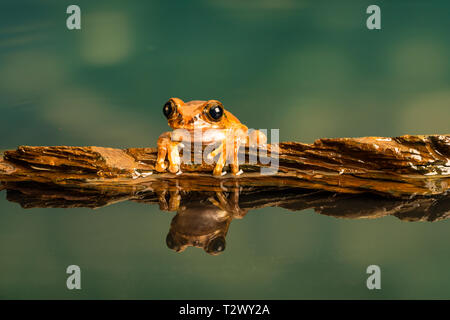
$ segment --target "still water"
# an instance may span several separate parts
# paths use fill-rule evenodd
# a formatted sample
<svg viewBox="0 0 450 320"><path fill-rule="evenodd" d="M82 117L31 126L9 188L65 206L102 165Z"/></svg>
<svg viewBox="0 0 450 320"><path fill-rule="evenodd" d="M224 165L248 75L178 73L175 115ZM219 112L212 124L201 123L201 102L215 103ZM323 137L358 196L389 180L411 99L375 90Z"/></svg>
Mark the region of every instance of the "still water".
<svg viewBox="0 0 450 320"><path fill-rule="evenodd" d="M14 149L19 145L93 145L122 148L155 146L158 134L169 129L160 109L170 96L186 99L218 99L249 128L280 128L280 140L310 142L319 137L396 136L404 134L449 133L450 103L449 1L399 1L382 4L382 30L370 31L365 27L367 1L180 1L164 2L78 1L82 14L82 30L66 30L66 4L55 1L22 1L2 1L0 16L0 149ZM330 194L284 190L255 194L246 190L235 191L181 194L179 208L169 208L171 195L139 194L127 199L80 199L70 193L51 198L48 190L36 195L19 188L0 191L0 298L137 298L164 299L231 298L235 299L362 298L450 298L450 276L448 197L427 202L389 201L374 197L338 198ZM78 264L82 272L81 290L66 289L66 267ZM378 265L381 269L381 290L367 290L367 266Z"/></svg>

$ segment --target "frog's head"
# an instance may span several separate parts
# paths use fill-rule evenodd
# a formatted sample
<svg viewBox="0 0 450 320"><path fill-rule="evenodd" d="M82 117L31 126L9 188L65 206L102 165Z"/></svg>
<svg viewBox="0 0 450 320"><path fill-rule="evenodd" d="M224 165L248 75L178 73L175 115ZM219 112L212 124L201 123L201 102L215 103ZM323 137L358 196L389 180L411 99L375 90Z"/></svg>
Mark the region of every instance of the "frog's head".
<svg viewBox="0 0 450 320"><path fill-rule="evenodd" d="M163 112L167 119L170 127L174 129L185 129L189 130L200 129L223 129L231 127L235 123L240 123L239 120L230 113L225 110L221 102L216 100L201 101L197 100L185 102L178 98L172 98L163 106Z"/></svg>

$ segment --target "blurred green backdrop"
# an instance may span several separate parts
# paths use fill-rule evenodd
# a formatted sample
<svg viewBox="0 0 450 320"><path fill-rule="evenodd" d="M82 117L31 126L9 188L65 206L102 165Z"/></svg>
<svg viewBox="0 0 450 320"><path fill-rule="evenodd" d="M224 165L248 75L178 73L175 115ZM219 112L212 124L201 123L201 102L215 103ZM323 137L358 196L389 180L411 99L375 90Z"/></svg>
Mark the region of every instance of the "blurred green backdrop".
<svg viewBox="0 0 450 320"><path fill-rule="evenodd" d="M280 140L312 141L321 137L449 133L450 105L450 3L446 1L307 1L283 0L105 1L3 1L0 6L0 149L11 149L19 145L95 145L117 147L155 146L158 135L169 128L161 112L164 101L173 96L185 99L218 99L245 124L252 128L280 128ZM144 204L124 203L93 211L88 209L43 209L23 210L16 204L7 202L3 191L0 203L0 298L330 298L450 298L449 222L425 223L406 223L392 217L375 220L341 220L317 215L310 211L291 213L277 207L253 211L245 219L232 222L227 240L227 251L216 258L192 247L179 255L167 249L164 241L173 215ZM381 265L383 289L375 292L366 289L366 267L371 264ZM75 263L82 268L82 291L67 291L65 268ZM366 9L371 3L381 6L382 30L369 31L366 27ZM81 6L82 29L70 31L66 28L66 9L71 3Z"/></svg>

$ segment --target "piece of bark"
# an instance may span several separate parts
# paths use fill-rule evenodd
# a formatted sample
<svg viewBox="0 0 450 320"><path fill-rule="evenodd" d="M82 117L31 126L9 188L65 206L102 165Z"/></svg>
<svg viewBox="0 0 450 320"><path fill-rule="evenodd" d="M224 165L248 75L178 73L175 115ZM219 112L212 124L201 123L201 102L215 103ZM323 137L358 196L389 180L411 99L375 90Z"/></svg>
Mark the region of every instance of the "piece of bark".
<svg viewBox="0 0 450 320"><path fill-rule="evenodd" d="M269 166L261 163L240 165L245 173L237 177L230 174L220 177L211 176L213 165L196 165L182 164L182 174L158 173L154 170L157 152L155 148L133 148L124 150L99 147L38 147L22 146L13 151L6 151L0 163L0 182L34 182L74 188L100 190L119 190L127 192L142 190L158 191L173 188L194 191L213 191L236 186L247 187L286 187L321 190L340 193L373 193L393 197L429 196L448 193L450 182L450 135L414 136L409 135L395 138L382 138L378 137L319 139L313 144L306 144L295 142L284 142L279 144L279 152L271 154L272 146L268 146L268 160L279 156L279 169L274 175L260 175L260 168ZM246 157L254 151L245 149Z"/></svg>

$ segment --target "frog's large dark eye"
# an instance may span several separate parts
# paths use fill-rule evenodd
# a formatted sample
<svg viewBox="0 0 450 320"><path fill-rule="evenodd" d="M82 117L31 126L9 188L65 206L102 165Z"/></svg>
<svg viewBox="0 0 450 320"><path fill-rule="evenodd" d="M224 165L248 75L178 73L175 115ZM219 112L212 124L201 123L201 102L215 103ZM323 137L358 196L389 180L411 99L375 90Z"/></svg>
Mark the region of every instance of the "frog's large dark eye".
<svg viewBox="0 0 450 320"><path fill-rule="evenodd" d="M224 251L225 249L225 238L222 236L220 236L216 238L210 241L210 242L205 250L210 254L216 255Z"/></svg>
<svg viewBox="0 0 450 320"><path fill-rule="evenodd" d="M170 118L174 113L176 109L176 108L175 104L171 101L169 101L164 105L163 110L163 112L166 118Z"/></svg>
<svg viewBox="0 0 450 320"><path fill-rule="evenodd" d="M219 105L211 105L207 111L209 118L214 121L219 121L222 117L224 113L223 107Z"/></svg>

